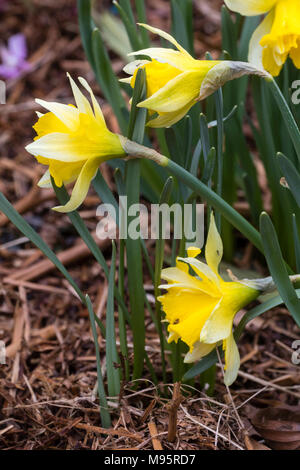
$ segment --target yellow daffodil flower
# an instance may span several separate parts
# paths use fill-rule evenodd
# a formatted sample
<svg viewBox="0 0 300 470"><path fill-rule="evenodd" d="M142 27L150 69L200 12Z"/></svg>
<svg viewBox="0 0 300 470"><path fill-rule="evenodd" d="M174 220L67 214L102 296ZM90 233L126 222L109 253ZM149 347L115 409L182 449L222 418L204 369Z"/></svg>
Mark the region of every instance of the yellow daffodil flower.
<svg viewBox="0 0 300 470"><path fill-rule="evenodd" d="M148 109L150 118L147 125L154 128L169 127L181 119L196 102L207 97L227 81L248 73L258 73L254 68L249 68L249 64L241 62L204 60L196 60L169 34L161 30L144 24L140 25L165 39L175 46L177 50L165 48L150 48L137 51L130 54L148 56L152 60L137 60L128 64L123 70L132 77L119 80L134 86L137 73L141 67L146 71L147 93L147 98L137 105Z"/></svg>
<svg viewBox="0 0 300 470"><path fill-rule="evenodd" d="M122 146L122 137L110 132L107 127L100 107L91 89L85 80L80 77L79 81L91 96L92 107L89 101L83 94L69 75L76 106L44 101L37 98L36 102L48 110L46 114L37 113L39 118L34 126L37 136L26 148L28 152L34 155L39 162L50 167L38 184L43 187L51 187L51 175L58 187L76 181L69 201L66 205L55 207L54 210L61 212L69 212L75 210L83 201L87 194L91 181L94 177L100 164L110 159L127 155Z"/></svg>
<svg viewBox="0 0 300 470"><path fill-rule="evenodd" d="M266 17L254 32L249 47L249 62L255 64L258 68L262 67L272 75L277 76L280 72L283 65L289 56L293 61L295 66L299 69L300 67L300 0L224 0L229 9L246 16L253 16L267 13Z"/></svg>
<svg viewBox="0 0 300 470"><path fill-rule="evenodd" d="M225 385L231 385L236 379L240 363L239 353L232 332L234 318L237 312L259 296L261 292L271 281L271 277L266 280L244 280L224 281L218 271L223 252L223 245L212 214L205 250L206 264L195 258L201 250L193 248L188 249L188 258L177 258L176 267L167 268L162 270L162 279L166 280L169 284L161 285L160 289L165 289L167 293L159 297L168 322L169 342L180 339L189 346L189 351L185 357L185 362L190 363L198 360L209 353L218 345L222 343L225 351Z"/></svg>

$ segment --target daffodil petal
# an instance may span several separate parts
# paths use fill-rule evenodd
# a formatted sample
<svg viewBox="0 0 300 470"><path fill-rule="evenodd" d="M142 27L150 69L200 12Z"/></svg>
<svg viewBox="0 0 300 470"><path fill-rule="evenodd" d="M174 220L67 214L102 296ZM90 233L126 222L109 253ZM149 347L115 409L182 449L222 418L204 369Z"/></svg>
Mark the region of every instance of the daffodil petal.
<svg viewBox="0 0 300 470"><path fill-rule="evenodd" d="M45 158L56 160L63 162L76 162L99 156L101 153L98 142L88 142L83 139L81 135L72 135L57 132L45 135L25 147L27 151L35 156L41 155Z"/></svg>
<svg viewBox="0 0 300 470"><path fill-rule="evenodd" d="M138 23L138 24L151 32L158 35L162 37L174 45L179 51L193 59L192 57L171 35L162 30L158 28L153 27L146 24Z"/></svg>
<svg viewBox="0 0 300 470"><path fill-rule="evenodd" d="M202 72L190 72L188 71L178 75L167 83L167 84L151 96L138 104L138 107L143 107L161 113L169 113L176 112L187 106L188 103L195 101L198 96L203 76Z"/></svg>
<svg viewBox="0 0 300 470"><path fill-rule="evenodd" d="M263 65L262 60L263 49L260 43L261 40L264 35L269 33L271 30L274 17L274 13L272 10L264 19L254 32L252 36L249 44L249 48L248 61L260 69L263 69Z"/></svg>
<svg viewBox="0 0 300 470"><path fill-rule="evenodd" d="M212 288L211 284L206 282L202 280L197 279L181 269L174 267L162 269L161 278L169 282L170 284L158 286L162 289L170 290L177 287L183 289L193 291L198 291L199 295L202 292L216 298L216 296L219 292Z"/></svg>
<svg viewBox="0 0 300 470"><path fill-rule="evenodd" d="M193 258L198 256L201 252L201 249L197 247L191 246L187 248L187 252L188 256L189 257Z"/></svg>
<svg viewBox="0 0 300 470"><path fill-rule="evenodd" d="M148 56L153 59L157 60L161 62L165 62L180 70L184 71L188 68L194 67L197 68L197 61L190 56L185 55L187 54L182 54L182 52L176 51L172 49L162 48L148 48L144 49L130 53L129 56L136 55L144 55ZM124 68L124 71L130 70L130 64Z"/></svg>
<svg viewBox="0 0 300 470"><path fill-rule="evenodd" d="M85 113L89 115L92 115L92 111L90 103L80 90L76 83L75 82L72 78L68 72L67 76L70 82L76 105L80 113Z"/></svg>
<svg viewBox="0 0 300 470"><path fill-rule="evenodd" d="M187 263L200 278L204 282L209 286L213 295L220 295L220 288L219 290L220 283L220 279L212 270L208 265L195 258L180 258L179 256L178 260Z"/></svg>
<svg viewBox="0 0 300 470"><path fill-rule="evenodd" d="M179 335L182 340L189 346L191 351L192 351L196 342L199 341L201 331L210 313L215 307L217 300L213 297L182 292L178 296L167 293L162 301L163 309L167 314L166 318L171 321L168 327L168 332L174 332Z"/></svg>
<svg viewBox="0 0 300 470"><path fill-rule="evenodd" d="M70 199L66 205L54 207L53 210L60 212L70 212L75 210L81 205L85 198L88 192L91 181L94 177L101 162L101 159L97 158L87 160L80 173L73 189Z"/></svg>
<svg viewBox="0 0 300 470"><path fill-rule="evenodd" d="M187 114L191 107L195 104L193 100L192 102L187 104L186 106L179 110L171 113L166 113L158 115L158 117L149 120L146 125L151 128L168 128L172 126L174 124L179 121Z"/></svg>
<svg viewBox="0 0 300 470"><path fill-rule="evenodd" d="M102 111L99 104L96 99L94 94L91 88L87 82L83 77L78 77L79 82L80 82L85 89L89 92L93 106L94 114L99 124L101 122L106 128L106 125Z"/></svg>
<svg viewBox="0 0 300 470"><path fill-rule="evenodd" d="M223 346L225 350L225 372L224 381L225 385L229 386L237 379L238 372L240 365L240 357L237 345L235 341L232 332L223 342Z"/></svg>
<svg viewBox="0 0 300 470"><path fill-rule="evenodd" d="M244 16L254 16L263 14L271 10L278 1L279 0L224 0L227 7L231 10L235 12L239 13Z"/></svg>
<svg viewBox="0 0 300 470"><path fill-rule="evenodd" d="M77 129L79 125L79 112L76 107L63 104L54 102L49 102L39 99L34 100L40 105L46 109L51 112L71 130L73 131Z"/></svg>
<svg viewBox="0 0 300 470"><path fill-rule="evenodd" d="M207 320L204 325L200 336L200 340L206 343L216 343L221 340L223 340L229 336L231 332L233 321L234 316L236 312L231 309L228 305L224 304L221 300L212 312Z"/></svg>
<svg viewBox="0 0 300 470"><path fill-rule="evenodd" d="M205 250L205 255L206 261L208 265L214 272L214 273L218 274L218 267L223 255L223 245L222 240L218 231L215 222L214 215L215 214L211 213L209 230Z"/></svg>
<svg viewBox="0 0 300 470"><path fill-rule="evenodd" d="M137 68L141 67L149 63L151 61L147 60L135 60L131 62L127 63L123 69L124 72L130 75L134 75L135 72ZM131 78L128 79L131 80ZM137 52L136 54L138 54ZM123 80L122 78L121 80Z"/></svg>
<svg viewBox="0 0 300 470"><path fill-rule="evenodd" d="M188 352L185 356L184 358L184 362L187 363L192 363L198 361L203 357L209 354L216 346L215 344L206 344L199 341L194 345L194 346L193 350Z"/></svg>
<svg viewBox="0 0 300 470"><path fill-rule="evenodd" d="M37 184L39 187L46 188L52 188L51 177L49 170L50 169L48 169L41 178Z"/></svg>
<svg viewBox="0 0 300 470"><path fill-rule="evenodd" d="M123 78L118 80L119 82L129 84L130 86L132 78L133 77L129 77L127 78Z"/></svg>

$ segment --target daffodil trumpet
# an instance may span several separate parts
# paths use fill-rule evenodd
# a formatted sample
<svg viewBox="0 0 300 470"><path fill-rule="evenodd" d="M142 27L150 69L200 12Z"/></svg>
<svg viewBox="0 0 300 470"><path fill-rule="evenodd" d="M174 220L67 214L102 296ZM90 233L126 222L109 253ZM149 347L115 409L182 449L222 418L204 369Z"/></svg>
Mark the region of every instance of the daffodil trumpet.
<svg viewBox="0 0 300 470"><path fill-rule="evenodd" d="M244 62L205 60L196 60L169 34L159 29L143 24L139 25L169 41L176 49L154 47L133 52L129 55L149 56L150 60L136 60L128 64L123 70L132 77L120 80L134 87L137 73L140 68L144 69L146 73L147 98L137 105L148 109L149 119L146 126L155 128L168 127L180 120L196 102L206 98L227 82L245 75L253 74L265 77L269 75L264 71Z"/></svg>
<svg viewBox="0 0 300 470"><path fill-rule="evenodd" d="M263 68L273 76L279 75L283 65L289 56L294 63L295 67L300 68L300 4L299 0L224 0L228 8L245 16L251 16L267 14L254 32L249 45L249 53L248 60L260 69Z"/></svg>
<svg viewBox="0 0 300 470"><path fill-rule="evenodd" d="M223 253L223 245L212 213L205 249L206 264L197 258L201 250L194 247L188 249L188 258L177 257L176 267L163 269L161 276L168 283L158 286L167 292L158 297L168 322L169 342L181 340L188 345L189 350L185 357L185 362L190 363L200 360L218 346L222 344L225 354L225 373L224 380L226 385L231 385L236 379L240 364L240 357L233 333L233 321L235 316L240 310L259 297L263 293L275 287L272 278L258 279L251 280L247 279L239 280L233 277L230 281L226 281L219 275L219 266ZM294 276L293 280L299 280L300 276Z"/></svg>

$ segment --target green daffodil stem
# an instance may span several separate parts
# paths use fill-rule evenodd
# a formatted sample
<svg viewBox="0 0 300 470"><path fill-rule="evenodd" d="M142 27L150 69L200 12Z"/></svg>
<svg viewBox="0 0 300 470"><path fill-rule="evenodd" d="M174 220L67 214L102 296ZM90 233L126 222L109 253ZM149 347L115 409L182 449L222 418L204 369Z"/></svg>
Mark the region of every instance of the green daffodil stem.
<svg viewBox="0 0 300 470"><path fill-rule="evenodd" d="M271 77L264 78L265 79L271 92L277 103L279 109L282 115L287 128L295 148L299 160L300 162L300 132L294 117L284 97L275 80Z"/></svg>
<svg viewBox="0 0 300 470"><path fill-rule="evenodd" d="M263 253L263 250L261 237L258 231L242 216L216 193L211 189L183 168L176 164L174 161L168 160L166 165L164 160L163 165L168 169L171 174L179 179L195 192L201 196L206 202L218 211L237 229L247 237L249 241Z"/></svg>
<svg viewBox="0 0 300 470"><path fill-rule="evenodd" d="M128 154L128 158L144 158L149 159L168 169L170 173L181 181L198 194L210 205L219 212L237 229L263 253L263 249L261 237L258 231L242 216L216 193L182 167L171 160L152 149L133 142L121 136L120 137L123 149Z"/></svg>

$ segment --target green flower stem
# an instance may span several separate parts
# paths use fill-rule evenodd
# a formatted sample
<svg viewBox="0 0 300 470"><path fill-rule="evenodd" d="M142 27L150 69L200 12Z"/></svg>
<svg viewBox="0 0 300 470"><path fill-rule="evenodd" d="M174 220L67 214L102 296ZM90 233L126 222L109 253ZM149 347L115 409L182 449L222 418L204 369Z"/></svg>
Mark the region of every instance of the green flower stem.
<svg viewBox="0 0 300 470"><path fill-rule="evenodd" d="M220 212L224 217L229 222L245 236L257 249L263 253L262 239L259 233L250 223L216 193L202 182L182 167L173 161L152 149L148 148L122 137L121 141L124 151L130 155L130 158L136 158L149 159L166 168L174 176L185 184L197 194L201 196L204 200L216 210Z"/></svg>
<svg viewBox="0 0 300 470"><path fill-rule="evenodd" d="M300 132L294 117L283 95L276 82L273 78L269 77L265 79L269 87L271 92L277 103L279 109L282 115L287 128L293 143L299 160L300 162Z"/></svg>
<svg viewBox="0 0 300 470"><path fill-rule="evenodd" d="M216 193L187 171L173 161L169 160L166 163L166 156L162 161L162 165L166 167L172 175L178 178L196 193L202 197L210 205L220 212L232 225L248 238L259 251L263 252L262 240L259 232L242 216Z"/></svg>

